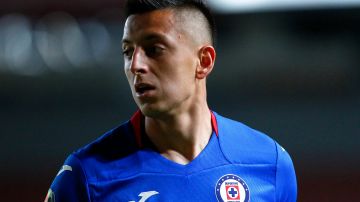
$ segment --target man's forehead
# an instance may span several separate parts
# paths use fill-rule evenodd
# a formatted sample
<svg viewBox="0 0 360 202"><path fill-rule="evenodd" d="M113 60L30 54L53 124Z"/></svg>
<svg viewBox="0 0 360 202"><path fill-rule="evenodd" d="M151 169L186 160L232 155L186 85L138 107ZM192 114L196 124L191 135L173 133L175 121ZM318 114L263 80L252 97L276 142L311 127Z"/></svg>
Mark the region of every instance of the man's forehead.
<svg viewBox="0 0 360 202"><path fill-rule="evenodd" d="M125 23L124 30L124 37L130 35L132 35L138 33L142 31L156 32L160 32L166 33L173 29L175 25L175 17L173 11L169 9L159 9L161 10L156 10L144 13L131 15L128 17Z"/></svg>

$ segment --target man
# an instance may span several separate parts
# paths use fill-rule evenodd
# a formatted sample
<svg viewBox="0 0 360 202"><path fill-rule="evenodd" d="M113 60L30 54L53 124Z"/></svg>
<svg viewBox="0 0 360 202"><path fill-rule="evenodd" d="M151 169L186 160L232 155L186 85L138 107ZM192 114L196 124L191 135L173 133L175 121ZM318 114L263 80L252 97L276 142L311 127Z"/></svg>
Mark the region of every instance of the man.
<svg viewBox="0 0 360 202"><path fill-rule="evenodd" d="M296 182L294 169L290 157L283 148L267 136L240 123L222 117L208 108L206 97L206 78L213 69L216 55L213 45L214 24L208 10L202 1L174 0L161 1L151 0L130 0L127 4L127 18L124 28L123 42L124 68L135 101L139 109L129 121L110 131L92 143L70 155L51 186L46 200L63 201L149 201L218 201L223 202L274 201L296 201Z"/></svg>

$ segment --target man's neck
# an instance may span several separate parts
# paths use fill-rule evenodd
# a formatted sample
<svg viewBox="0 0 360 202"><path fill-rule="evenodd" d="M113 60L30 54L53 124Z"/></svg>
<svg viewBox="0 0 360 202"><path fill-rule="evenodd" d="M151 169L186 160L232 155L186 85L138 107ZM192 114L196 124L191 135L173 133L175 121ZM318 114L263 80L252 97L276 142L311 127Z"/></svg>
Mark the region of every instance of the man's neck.
<svg viewBox="0 0 360 202"><path fill-rule="evenodd" d="M187 164L198 156L208 143L212 133L211 114L206 104L201 107L168 117L165 119L156 119L148 117L145 118L145 130L150 139L159 151L161 155L170 160L180 164Z"/></svg>

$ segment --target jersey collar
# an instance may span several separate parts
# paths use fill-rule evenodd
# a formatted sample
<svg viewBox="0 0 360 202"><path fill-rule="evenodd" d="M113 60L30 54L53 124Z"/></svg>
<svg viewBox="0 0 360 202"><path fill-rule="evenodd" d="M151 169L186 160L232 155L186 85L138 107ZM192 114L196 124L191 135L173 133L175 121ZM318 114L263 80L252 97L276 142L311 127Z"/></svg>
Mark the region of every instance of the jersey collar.
<svg viewBox="0 0 360 202"><path fill-rule="evenodd" d="M139 148L143 148L145 146L144 143L144 139L146 138L144 128L144 116L141 112L140 110L139 110L135 112L135 114L131 117L130 121L131 125L132 125L135 136L136 142ZM213 130L218 138L218 126L215 114L210 109L211 117L211 122Z"/></svg>

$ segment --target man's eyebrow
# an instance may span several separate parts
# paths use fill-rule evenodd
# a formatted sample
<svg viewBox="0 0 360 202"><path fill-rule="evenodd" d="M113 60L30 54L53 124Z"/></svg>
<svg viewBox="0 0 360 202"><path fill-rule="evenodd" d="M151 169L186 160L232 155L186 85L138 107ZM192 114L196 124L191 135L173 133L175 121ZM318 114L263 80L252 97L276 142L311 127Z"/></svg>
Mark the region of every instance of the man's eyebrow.
<svg viewBox="0 0 360 202"><path fill-rule="evenodd" d="M146 34L142 39L142 41L146 41L145 42L149 41L153 41L162 40L166 41L166 35L161 34L157 33L148 33L150 34ZM132 41L126 38L125 37L122 41L123 45L125 43L132 43Z"/></svg>
<svg viewBox="0 0 360 202"><path fill-rule="evenodd" d="M164 35L157 33L151 33L147 35L144 37L145 42L146 41L161 40L159 39L164 40L166 37Z"/></svg>
<svg viewBox="0 0 360 202"><path fill-rule="evenodd" d="M122 43L124 44L125 43L131 43L131 41L127 39L122 39Z"/></svg>

